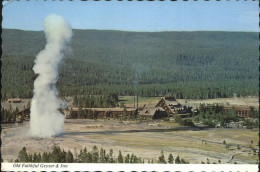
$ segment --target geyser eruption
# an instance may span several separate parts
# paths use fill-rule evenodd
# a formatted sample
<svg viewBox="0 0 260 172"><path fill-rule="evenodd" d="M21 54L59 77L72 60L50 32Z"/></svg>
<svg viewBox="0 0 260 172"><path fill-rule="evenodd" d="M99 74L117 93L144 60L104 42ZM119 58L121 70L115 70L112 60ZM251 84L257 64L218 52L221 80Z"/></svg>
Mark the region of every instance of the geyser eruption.
<svg viewBox="0 0 260 172"><path fill-rule="evenodd" d="M36 57L34 66L33 71L38 75L34 83L34 94L32 100L31 106L30 123L30 129L28 135L34 137L49 137L58 135L64 132L64 116L59 112L60 105L60 101L57 97L58 93L56 88L56 84L58 77L58 68L59 64L63 57L63 51L66 47L66 44L69 42L72 35L72 30L70 26L62 17L58 15L52 14L44 19L44 30L47 41L44 51L43 49Z"/></svg>

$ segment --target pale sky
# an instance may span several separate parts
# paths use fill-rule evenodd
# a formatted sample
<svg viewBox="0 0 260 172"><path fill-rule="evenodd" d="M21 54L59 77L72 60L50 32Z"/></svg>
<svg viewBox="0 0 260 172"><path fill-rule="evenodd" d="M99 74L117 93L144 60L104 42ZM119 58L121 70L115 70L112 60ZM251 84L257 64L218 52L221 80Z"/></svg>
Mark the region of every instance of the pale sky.
<svg viewBox="0 0 260 172"><path fill-rule="evenodd" d="M102 1L81 1L77 0L71 1L30 0L31 1L22 0L18 1L5 2L2 11L3 18L2 25L3 28L9 28L27 30L43 30L43 21L45 17L53 13L63 16L71 25L75 29L87 29L110 30L143 31L224 31L251 31L258 32L259 28L258 11L259 13L258 1L238 1L234 0L212 1L180 1L174 2L165 0L161 2L157 1L150 2L146 1L142 2L136 1L114 1L110 2Z"/></svg>

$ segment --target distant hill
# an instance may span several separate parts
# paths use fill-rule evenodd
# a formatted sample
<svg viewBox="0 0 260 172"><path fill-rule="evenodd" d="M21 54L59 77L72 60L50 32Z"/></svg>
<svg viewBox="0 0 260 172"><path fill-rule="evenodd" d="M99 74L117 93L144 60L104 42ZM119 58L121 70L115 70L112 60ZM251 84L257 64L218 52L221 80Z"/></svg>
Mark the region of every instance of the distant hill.
<svg viewBox="0 0 260 172"><path fill-rule="evenodd" d="M252 32L211 32L207 31L195 32L133 32L117 31L95 30L73 30L73 37L70 45L71 49L66 50L66 57L60 68L60 78L58 83L58 87L61 95L88 94L102 94L105 92L115 92L122 95L132 95L137 89L143 96L150 96L173 95L179 98L201 98L230 97L235 93L242 96L251 95L258 95L258 40L258 33ZM3 47L2 62L2 92L3 98L14 97L31 97L32 93L34 76L32 69L34 59L38 52L44 48L46 41L43 32L14 30L10 29L3 29L2 34L2 43Z"/></svg>

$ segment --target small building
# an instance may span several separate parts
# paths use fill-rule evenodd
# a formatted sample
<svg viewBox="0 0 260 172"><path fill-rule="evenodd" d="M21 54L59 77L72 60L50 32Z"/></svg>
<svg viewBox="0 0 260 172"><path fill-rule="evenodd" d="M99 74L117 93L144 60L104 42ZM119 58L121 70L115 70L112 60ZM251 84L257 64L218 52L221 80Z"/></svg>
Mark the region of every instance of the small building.
<svg viewBox="0 0 260 172"><path fill-rule="evenodd" d="M223 108L226 109L231 110L229 109L234 109L237 116L239 117L246 118L250 116L250 106L245 106L239 105L241 106L227 106Z"/></svg>
<svg viewBox="0 0 260 172"><path fill-rule="evenodd" d="M9 104L10 103L21 103L23 101L19 98L12 98L7 100Z"/></svg>
<svg viewBox="0 0 260 172"><path fill-rule="evenodd" d="M236 115L240 117L249 117L250 112L250 108L245 106L237 106L236 108L235 106Z"/></svg>

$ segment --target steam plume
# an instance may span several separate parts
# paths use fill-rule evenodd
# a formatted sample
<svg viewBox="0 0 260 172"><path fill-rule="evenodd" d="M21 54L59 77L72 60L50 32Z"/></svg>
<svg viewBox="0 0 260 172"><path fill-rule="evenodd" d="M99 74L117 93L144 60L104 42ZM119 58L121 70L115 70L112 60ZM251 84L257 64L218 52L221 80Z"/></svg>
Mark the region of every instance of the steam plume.
<svg viewBox="0 0 260 172"><path fill-rule="evenodd" d="M134 81L133 82L135 90L137 105L137 110L138 108L138 92L139 92L138 88L139 84L139 80L142 74L143 73L145 72L146 74L149 70L149 68L141 63L134 63L132 66L132 68L135 73ZM135 97L134 99L134 108L135 106Z"/></svg>
<svg viewBox="0 0 260 172"><path fill-rule="evenodd" d="M53 14L46 17L44 21L44 30L47 41L44 51L43 49L36 57L34 66L33 70L38 76L34 82L34 94L32 100L31 106L30 123L30 127L29 136L36 137L49 137L58 135L64 132L64 117L59 111L60 106L60 102L57 97L58 93L56 88L56 84L58 77L58 68L59 64L63 57L63 51L66 47L66 44L69 42L72 35L72 30L69 24L60 16Z"/></svg>

